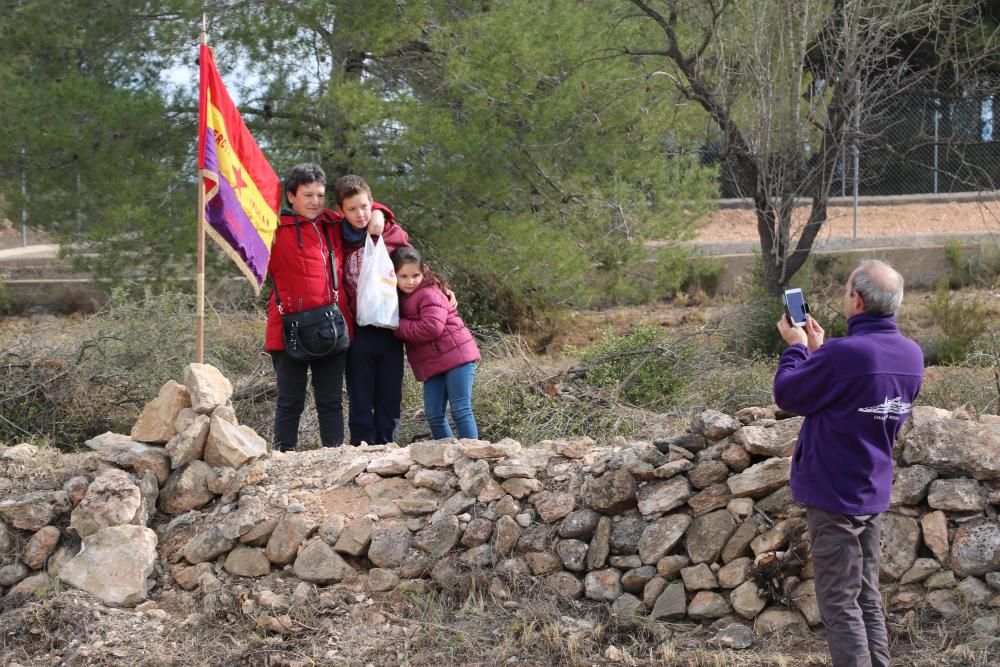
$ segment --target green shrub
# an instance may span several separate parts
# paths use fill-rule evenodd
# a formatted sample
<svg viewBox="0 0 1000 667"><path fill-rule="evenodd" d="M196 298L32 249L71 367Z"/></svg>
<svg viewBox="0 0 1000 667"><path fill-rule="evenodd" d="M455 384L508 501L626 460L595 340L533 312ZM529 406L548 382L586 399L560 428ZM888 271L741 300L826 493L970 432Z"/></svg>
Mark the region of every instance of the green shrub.
<svg viewBox="0 0 1000 667"><path fill-rule="evenodd" d="M982 304L976 299L964 302L961 297L948 289L948 283L943 280L939 285L933 301L929 304L928 308L934 322L935 333L920 342L923 347L926 365L948 364L963 361L973 349L974 342L985 332L988 324Z"/></svg>

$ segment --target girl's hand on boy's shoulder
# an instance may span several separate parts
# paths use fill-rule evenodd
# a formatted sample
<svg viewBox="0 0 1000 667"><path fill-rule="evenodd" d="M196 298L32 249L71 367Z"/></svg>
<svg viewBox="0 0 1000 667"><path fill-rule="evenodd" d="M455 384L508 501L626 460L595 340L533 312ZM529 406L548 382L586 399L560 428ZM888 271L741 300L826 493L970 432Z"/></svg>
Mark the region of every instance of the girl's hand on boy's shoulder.
<svg viewBox="0 0 1000 667"><path fill-rule="evenodd" d="M454 308L457 308L458 305L457 298L453 290L449 288L442 288L443 293L448 297L449 305Z"/></svg>

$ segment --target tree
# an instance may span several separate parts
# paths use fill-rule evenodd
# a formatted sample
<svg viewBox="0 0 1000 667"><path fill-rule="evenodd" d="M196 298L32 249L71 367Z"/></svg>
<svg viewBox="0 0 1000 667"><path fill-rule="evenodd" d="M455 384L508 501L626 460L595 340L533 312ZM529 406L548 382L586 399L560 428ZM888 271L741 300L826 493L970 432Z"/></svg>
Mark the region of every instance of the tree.
<svg viewBox="0 0 1000 667"><path fill-rule="evenodd" d="M142 270L148 278L170 278L177 269L175 258L194 249L194 236L175 223L183 216L193 220L193 160L186 149L192 135L191 130L165 111L165 101L155 85L162 61L145 51L149 16L143 13L145 2L70 2L66 0L29 0L7 3L0 15L0 117L0 191L6 195L8 216L25 208L32 224L85 251L77 257L101 278L121 278L142 259ZM27 196L21 196L21 180L26 184Z"/></svg>
<svg viewBox="0 0 1000 667"><path fill-rule="evenodd" d="M665 83L708 113L717 131L723 168L730 173L742 195L752 199L764 263L764 282L768 292L779 293L804 263L825 220L839 159L847 148L877 144L881 118L916 88L949 74L949 86L960 86L996 58L997 37L988 23L981 20L984 3L974 0L955 0L948 2L900 2L893 0L627 0L634 13L622 16L623 25L641 25L640 39L620 38L622 55L639 59L651 80ZM805 217L795 211L795 202L802 197L811 202Z"/></svg>

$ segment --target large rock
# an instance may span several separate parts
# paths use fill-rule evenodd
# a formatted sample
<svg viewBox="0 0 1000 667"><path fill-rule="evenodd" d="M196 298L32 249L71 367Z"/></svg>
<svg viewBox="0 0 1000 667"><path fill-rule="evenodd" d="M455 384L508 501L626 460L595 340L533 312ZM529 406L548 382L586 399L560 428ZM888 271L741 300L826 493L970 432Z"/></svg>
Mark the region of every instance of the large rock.
<svg viewBox="0 0 1000 667"><path fill-rule="evenodd" d="M924 542L940 563L946 563L949 555L949 542L946 516L941 510L925 514L920 521Z"/></svg>
<svg viewBox="0 0 1000 667"><path fill-rule="evenodd" d="M765 610L758 615L754 622L754 629L757 635L761 636L770 634L791 626L796 625L803 627L807 627L807 622L800 612L782 607L772 607Z"/></svg>
<svg viewBox="0 0 1000 667"><path fill-rule="evenodd" d="M690 431L712 440L720 440L732 434L742 428L742 423L734 418L716 410L705 410L696 416L692 421Z"/></svg>
<svg viewBox="0 0 1000 667"><path fill-rule="evenodd" d="M644 519L635 512L631 512L620 516L612 525L611 538L611 553L618 555L629 555L637 553L641 537L647 525Z"/></svg>
<svg viewBox="0 0 1000 667"><path fill-rule="evenodd" d="M811 626L815 626L821 623L821 616L817 598L814 579L806 579L794 588L789 596L795 606Z"/></svg>
<svg viewBox="0 0 1000 667"><path fill-rule="evenodd" d="M237 546L227 555L224 565L226 571L237 576L250 577L257 577L264 576L270 573L271 564L263 549L243 546Z"/></svg>
<svg viewBox="0 0 1000 667"><path fill-rule="evenodd" d="M687 501L688 506L692 509L694 516L699 516L708 512L722 508L727 506L732 497L732 495L727 484L723 482L719 482L701 490Z"/></svg>
<svg viewBox="0 0 1000 667"><path fill-rule="evenodd" d="M341 553L351 556L364 556L372 540L372 531L376 528L369 517L364 516L347 525L341 533L333 548Z"/></svg>
<svg viewBox="0 0 1000 667"><path fill-rule="evenodd" d="M80 537L86 537L108 527L134 523L142 503L142 497L140 489L124 471L117 469L108 469L89 486L87 494L78 506L72 512L70 526Z"/></svg>
<svg viewBox="0 0 1000 667"><path fill-rule="evenodd" d="M978 576L987 574L996 568L998 564L994 562L994 555L1000 547L1000 523L992 522L986 522L976 525L965 525L958 529L954 538L951 554L951 567L958 576Z"/></svg>
<svg viewBox="0 0 1000 667"><path fill-rule="evenodd" d="M783 520L775 524L769 529L750 542L750 547L755 554L779 550L789 542L789 538L805 527L807 521L800 517L795 517Z"/></svg>
<svg viewBox="0 0 1000 667"><path fill-rule="evenodd" d="M757 498L768 494L787 484L790 477L791 457L771 458L750 467L741 473L728 478L727 483L734 497L750 497Z"/></svg>
<svg viewBox="0 0 1000 667"><path fill-rule="evenodd" d="M691 488L687 479L683 477L676 477L664 482L654 482L647 484L639 490L637 495L640 514L646 515L667 512L685 503L691 496Z"/></svg>
<svg viewBox="0 0 1000 667"><path fill-rule="evenodd" d="M581 509L572 512L562 519L559 525L558 533L560 537L567 538L589 537L593 532L601 516L592 509Z"/></svg>
<svg viewBox="0 0 1000 667"><path fill-rule="evenodd" d="M920 528L916 519L893 513L886 513L883 520L881 554L881 570L883 574L894 579L900 579L913 565L916 559L920 542Z"/></svg>
<svg viewBox="0 0 1000 667"><path fill-rule="evenodd" d="M556 545L556 550L565 568L571 571L578 572L585 570L585 559L588 548L587 544L578 540L572 539L563 539Z"/></svg>
<svg viewBox="0 0 1000 667"><path fill-rule="evenodd" d="M312 520L301 514L285 514L280 519L272 532L265 549L265 554L270 561L279 566L288 564L295 560L299 547L304 540L310 536L317 526Z"/></svg>
<svg viewBox="0 0 1000 667"><path fill-rule="evenodd" d="M231 550L235 544L235 540L226 537L219 526L212 525L199 532L186 543L183 552L184 558L193 565L213 560L220 555Z"/></svg>
<svg viewBox="0 0 1000 667"><path fill-rule="evenodd" d="M775 422L771 426L757 425L746 426L733 436L736 442L742 444L751 454L773 457L787 457L792 455L804 418L796 417Z"/></svg>
<svg viewBox="0 0 1000 667"><path fill-rule="evenodd" d="M661 518L650 524L645 528L641 536L638 547L638 552L643 564L654 564L673 550L680 541L691 524L691 518L683 514L673 514Z"/></svg>
<svg viewBox="0 0 1000 667"><path fill-rule="evenodd" d="M35 571L44 567L49 557L55 549L62 533L57 526L45 526L34 534L27 542L21 555L21 561Z"/></svg>
<svg viewBox="0 0 1000 667"><path fill-rule="evenodd" d="M749 546L757 536L758 530L754 517L750 516L742 522L726 543L721 553L722 562L727 564L749 552Z"/></svg>
<svg viewBox="0 0 1000 667"><path fill-rule="evenodd" d="M921 464L949 477L972 477L979 480L1000 479L1000 423L984 424L976 421L953 419L938 419L914 426L906 436L903 458L907 464Z"/></svg>
<svg viewBox="0 0 1000 667"><path fill-rule="evenodd" d="M319 538L315 538L303 547L299 552L293 565L293 572L299 579L320 584L336 583L353 575L355 571L326 542Z"/></svg>
<svg viewBox="0 0 1000 667"><path fill-rule="evenodd" d="M619 513L636 505L637 482L631 474L624 470L616 470L606 474L599 478L587 478L583 484L582 493L583 503L597 511L607 514ZM508 482L513 480L504 483L505 489Z"/></svg>
<svg viewBox="0 0 1000 667"><path fill-rule="evenodd" d="M676 582L667 585L665 589L657 598L650 617L654 620L670 621L683 619L686 615L687 605L686 593L683 583Z"/></svg>
<svg viewBox="0 0 1000 667"><path fill-rule="evenodd" d="M927 498L928 505L932 508L938 510L961 512L978 512L984 510L986 503L986 498L978 482L974 479L959 478L955 479L937 479L931 482Z"/></svg>
<svg viewBox="0 0 1000 667"><path fill-rule="evenodd" d="M590 542L586 558L586 566L588 570L594 570L604 566L610 552L610 541L613 523L611 518L607 516L602 516L599 521Z"/></svg>
<svg viewBox="0 0 1000 667"><path fill-rule="evenodd" d="M522 448L519 442L509 439L505 439L495 443L491 443L487 441L477 440L462 440L461 443L464 447L464 453L467 458L472 459L486 459L511 457L520 453Z"/></svg>
<svg viewBox="0 0 1000 667"><path fill-rule="evenodd" d="M594 600L612 602L622 594L621 574L618 570L611 568L592 571L586 575L584 583L586 598Z"/></svg>
<svg viewBox="0 0 1000 667"><path fill-rule="evenodd" d="M716 592L702 590L698 592L688 605L687 616L694 620L715 619L724 617L732 612L732 608L725 598Z"/></svg>
<svg viewBox="0 0 1000 667"><path fill-rule="evenodd" d="M157 535L146 526L120 525L106 528L84 538L81 551L60 570L59 578L70 585L93 594L110 606L133 605L145 599L149 585L148 580L153 571L157 556Z"/></svg>
<svg viewBox="0 0 1000 667"><path fill-rule="evenodd" d="M181 514L185 512L203 507L215 497L208 487L209 480L213 475L211 468L201 460L193 460L184 467L173 472L160 492L158 502L159 508L164 512L170 514Z"/></svg>
<svg viewBox="0 0 1000 667"><path fill-rule="evenodd" d="M423 529L417 533L413 542L414 546L435 558L441 558L449 551L456 546L461 535L461 528L456 516L445 516L432 521Z"/></svg>
<svg viewBox="0 0 1000 667"><path fill-rule="evenodd" d="M190 396L190 405L196 412L204 414L212 413L216 407L226 405L233 393L232 385L226 377L215 367L207 364L191 363L185 369L183 377L184 384Z"/></svg>
<svg viewBox="0 0 1000 667"><path fill-rule="evenodd" d="M938 477L938 472L921 465L913 465L906 467L897 467L893 484L890 504L894 506L905 505L916 505L922 502L926 496L929 485Z"/></svg>
<svg viewBox="0 0 1000 667"><path fill-rule="evenodd" d="M393 476L405 474L413 464L414 462L408 449L400 449L396 450L391 450L380 456L373 458L369 463L367 467L368 472L377 474L383 476Z"/></svg>
<svg viewBox="0 0 1000 667"><path fill-rule="evenodd" d="M451 441L427 441L412 443L409 448L410 455L414 461L425 467L445 467L450 466L463 457L463 450L461 446Z"/></svg>
<svg viewBox="0 0 1000 667"><path fill-rule="evenodd" d="M736 529L736 523L731 514L726 510L721 510L695 518L687 530L686 549L690 560L694 563L711 563L717 561L722 550Z"/></svg>
<svg viewBox="0 0 1000 667"><path fill-rule="evenodd" d="M85 445L96 452L99 459L115 466L127 469L139 474L149 470L155 475L159 484L164 484L169 475L171 468L170 458L164 447L147 445L123 435L107 432L85 441Z"/></svg>
<svg viewBox="0 0 1000 667"><path fill-rule="evenodd" d="M139 442L150 443L165 443L177 435L176 424L177 418L183 409L191 406L190 398L187 388L173 380L168 380L161 388L156 398L147 403L131 431L131 439Z"/></svg>
<svg viewBox="0 0 1000 667"><path fill-rule="evenodd" d="M57 517L70 510L72 504L68 495L64 490L57 491L39 491L23 494L0 501L0 516L7 522L15 528L28 531L36 531L54 522Z"/></svg>
<svg viewBox="0 0 1000 667"><path fill-rule="evenodd" d="M734 589L730 595L730 601L735 612L740 616L746 619L753 619L763 610L766 605L767 599L767 594L763 591L752 581L746 581Z"/></svg>
<svg viewBox="0 0 1000 667"><path fill-rule="evenodd" d="M552 523L568 515L575 508L575 497L569 493L543 491L532 496L531 501L534 505L542 521L546 523Z"/></svg>
<svg viewBox="0 0 1000 667"><path fill-rule="evenodd" d="M258 435L250 427L233 424L217 415L212 418L210 430L204 453L204 460L211 466L223 466L238 469L264 456L267 452L266 441Z"/></svg>
<svg viewBox="0 0 1000 667"><path fill-rule="evenodd" d="M698 489L704 489L718 483L723 482L727 479L730 473L730 469L722 460L707 459L701 461L692 469L688 472L688 478L692 486Z"/></svg>
<svg viewBox="0 0 1000 667"><path fill-rule="evenodd" d="M404 522L397 520L388 520L379 523L371 532L371 541L368 551L368 558L376 567L385 568L391 568L400 566L408 554L412 540L412 534Z"/></svg>
<svg viewBox="0 0 1000 667"><path fill-rule="evenodd" d="M184 430L179 432L166 444L165 449L170 458L172 469L178 469L194 460L202 459L210 427L211 419L206 415L199 415Z"/></svg>

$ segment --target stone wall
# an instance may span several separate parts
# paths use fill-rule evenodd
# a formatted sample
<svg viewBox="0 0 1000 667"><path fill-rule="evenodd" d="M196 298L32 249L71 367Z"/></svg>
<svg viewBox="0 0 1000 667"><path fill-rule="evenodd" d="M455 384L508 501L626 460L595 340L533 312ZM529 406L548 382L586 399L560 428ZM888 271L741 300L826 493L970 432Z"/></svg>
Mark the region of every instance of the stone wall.
<svg viewBox="0 0 1000 667"><path fill-rule="evenodd" d="M787 485L792 452L802 419L755 406L731 416L709 410L695 416L686 432L658 442L616 440L599 444L586 437L546 441L527 447L508 439L494 442L459 440L268 455L263 440L236 421L227 403L231 388L212 368L191 366L182 385L168 381L128 436L107 434L87 442L104 470L68 480L62 489L35 492L0 501L0 554L6 554L0 581L15 596L46 584L53 575L114 605L133 605L146 598L153 584L190 589L217 585L221 575L256 578L279 571L320 586L341 582L370 591L465 587L480 580L501 600L512 598L513 580L531 579L563 596L607 602L615 613L666 621L698 621L737 616L761 634L790 624L819 624L802 507L792 499ZM903 612L924 605L949 615L963 602L1000 606L1000 418L917 407L896 449L897 473L883 534L882 579L890 610ZM80 536L85 547L79 554L69 547L66 532ZM2 458L30 455L25 444L0 453ZM27 541L14 560L16 537Z"/></svg>

